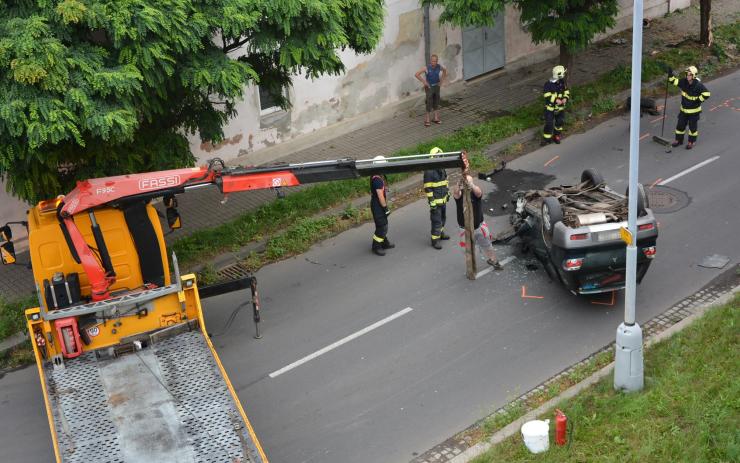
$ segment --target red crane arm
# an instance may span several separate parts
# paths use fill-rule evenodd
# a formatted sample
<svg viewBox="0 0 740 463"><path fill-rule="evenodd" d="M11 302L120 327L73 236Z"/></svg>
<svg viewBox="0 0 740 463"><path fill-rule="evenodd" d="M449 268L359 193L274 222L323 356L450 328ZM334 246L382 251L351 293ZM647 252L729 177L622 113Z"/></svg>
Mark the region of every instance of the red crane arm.
<svg viewBox="0 0 740 463"><path fill-rule="evenodd" d="M250 168L239 167L227 168L222 160L211 160L208 166L178 169L93 179L78 182L76 188L64 197L60 215L68 231L71 242L90 281L93 301L109 298L108 288L115 280L114 272L107 274L90 249L73 220L73 216L93 208L125 199L148 198L180 193L186 189L214 183L224 195L233 192L293 186L309 183L355 178L370 175L453 167L467 169L468 163L464 151L423 155L415 155L390 158L358 160L348 159L289 164Z"/></svg>

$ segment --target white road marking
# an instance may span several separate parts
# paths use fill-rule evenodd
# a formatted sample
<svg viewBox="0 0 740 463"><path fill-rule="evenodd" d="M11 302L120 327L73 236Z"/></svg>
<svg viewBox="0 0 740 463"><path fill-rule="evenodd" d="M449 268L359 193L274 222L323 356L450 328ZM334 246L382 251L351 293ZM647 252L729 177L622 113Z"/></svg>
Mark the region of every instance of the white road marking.
<svg viewBox="0 0 740 463"><path fill-rule="evenodd" d="M715 156L708 159L671 177L658 183L659 186L665 185L685 175L706 165L720 158L720 156Z"/></svg>
<svg viewBox="0 0 740 463"><path fill-rule="evenodd" d="M493 270L493 266L487 266L489 267L481 271L476 275L476 279L477 279L485 275ZM503 266L516 259L516 256L509 256L499 262Z"/></svg>
<svg viewBox="0 0 740 463"><path fill-rule="evenodd" d="M274 378L307 362L342 345L374 330L385 324L410 312L414 309L412 308L408 307L387 317L371 325L348 336L303 358L269 374L269 378Z"/></svg>

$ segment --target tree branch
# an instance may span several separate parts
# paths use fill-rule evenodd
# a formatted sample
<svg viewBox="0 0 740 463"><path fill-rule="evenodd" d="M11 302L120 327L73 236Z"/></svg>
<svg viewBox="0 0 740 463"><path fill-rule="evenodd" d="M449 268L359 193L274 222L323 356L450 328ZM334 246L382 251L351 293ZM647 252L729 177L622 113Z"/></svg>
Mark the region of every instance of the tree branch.
<svg viewBox="0 0 740 463"><path fill-rule="evenodd" d="M248 42L252 38L250 34L249 36L248 36L242 40L238 41L236 41L228 45L225 44L225 38L224 41L224 45L223 50L226 54L227 53L234 50L239 48Z"/></svg>

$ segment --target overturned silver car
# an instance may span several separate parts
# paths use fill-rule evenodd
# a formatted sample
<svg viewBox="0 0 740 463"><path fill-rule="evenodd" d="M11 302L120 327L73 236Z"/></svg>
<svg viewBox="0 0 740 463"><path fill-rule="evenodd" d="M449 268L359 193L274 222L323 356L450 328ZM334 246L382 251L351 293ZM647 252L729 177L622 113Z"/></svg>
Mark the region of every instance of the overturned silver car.
<svg viewBox="0 0 740 463"><path fill-rule="evenodd" d="M606 185L602 176L595 169L587 169L582 173L580 185L554 187L540 190L516 191L512 202L517 205L510 218L515 236L519 236L522 253L532 252L543 265L552 279L561 281L573 294L591 294L623 289L625 285L626 247L620 236L620 227L627 227L627 196L617 193ZM638 185L638 211L636 244L638 249L637 268L637 283L641 282L656 255L656 243L658 235L657 222L649 206L648 197L642 185Z"/></svg>

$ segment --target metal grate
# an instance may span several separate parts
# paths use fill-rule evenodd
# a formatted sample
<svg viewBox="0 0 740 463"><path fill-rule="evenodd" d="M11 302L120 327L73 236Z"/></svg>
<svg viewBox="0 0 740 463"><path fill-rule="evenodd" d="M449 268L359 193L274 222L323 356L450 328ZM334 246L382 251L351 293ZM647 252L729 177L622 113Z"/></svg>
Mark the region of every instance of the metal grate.
<svg viewBox="0 0 740 463"><path fill-rule="evenodd" d="M239 278L248 277L252 275L249 269L240 263L235 263L224 268L218 271L217 274L220 280L239 279Z"/></svg>
<svg viewBox="0 0 740 463"><path fill-rule="evenodd" d="M202 334L197 331L183 333L154 344L147 350L110 360L98 360L92 352L66 362L66 368L55 370L49 365L46 369L50 396L62 459L66 463L122 463L131 459L130 449L137 444L125 439L130 436L122 426L121 407L112 409L114 401L122 399L105 389L116 383L109 375L103 381L101 371L111 372L111 365L133 364L146 376L133 378L139 385L145 379L154 386L145 390L164 395L169 402L173 422L178 424L176 435L181 436L184 447L178 455L191 455L194 462L215 463L238 461L244 463L262 461ZM136 413L136 403L132 403L132 413Z"/></svg>

